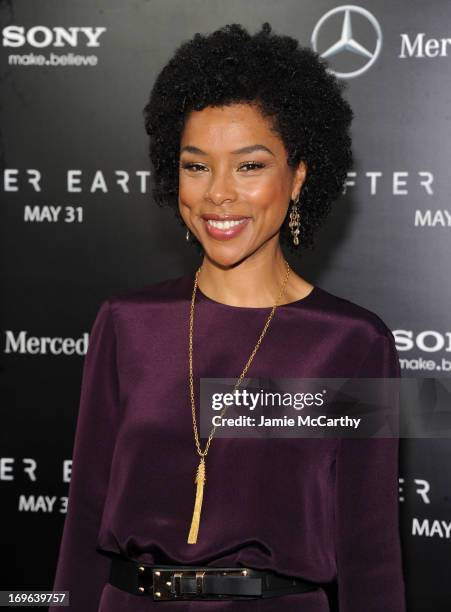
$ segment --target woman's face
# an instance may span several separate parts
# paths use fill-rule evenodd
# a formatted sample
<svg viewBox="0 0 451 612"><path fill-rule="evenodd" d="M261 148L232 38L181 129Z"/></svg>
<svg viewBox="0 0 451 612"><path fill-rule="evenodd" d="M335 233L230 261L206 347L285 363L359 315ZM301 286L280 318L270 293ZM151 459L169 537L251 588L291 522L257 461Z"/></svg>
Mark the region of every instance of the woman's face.
<svg viewBox="0 0 451 612"><path fill-rule="evenodd" d="M201 243L207 256L218 264L226 266L234 264L272 241L278 243L280 227L286 215L290 200L296 197L306 176L306 167L302 161L296 171L287 165L287 151L279 135L271 129L271 124L254 105L242 103L223 107L208 107L200 111L191 111L186 120L181 140L179 179L179 208L186 225ZM220 220L233 218L232 224Z"/></svg>

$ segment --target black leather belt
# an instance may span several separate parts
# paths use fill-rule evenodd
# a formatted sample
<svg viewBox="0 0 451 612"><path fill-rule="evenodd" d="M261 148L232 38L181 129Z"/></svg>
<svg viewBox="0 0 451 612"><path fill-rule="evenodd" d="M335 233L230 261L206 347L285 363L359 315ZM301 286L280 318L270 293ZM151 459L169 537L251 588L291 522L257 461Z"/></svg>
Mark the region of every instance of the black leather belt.
<svg viewBox="0 0 451 612"><path fill-rule="evenodd" d="M152 595L155 601L191 599L234 599L265 598L294 593L300 593L318 589L320 585L299 578L289 577L272 572L243 567L224 567L169 565L152 565L128 559L121 556L116 556L111 559L109 581L113 586L133 594L145 596Z"/></svg>

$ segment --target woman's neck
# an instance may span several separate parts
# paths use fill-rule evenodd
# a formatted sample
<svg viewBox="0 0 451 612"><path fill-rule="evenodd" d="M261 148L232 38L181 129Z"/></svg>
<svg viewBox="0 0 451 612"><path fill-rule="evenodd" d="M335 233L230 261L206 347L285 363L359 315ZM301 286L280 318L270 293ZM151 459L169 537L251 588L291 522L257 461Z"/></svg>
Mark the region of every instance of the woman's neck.
<svg viewBox="0 0 451 612"><path fill-rule="evenodd" d="M250 307L270 307L274 306L282 288L287 272L287 265L283 253L280 249L270 257L250 257L243 259L240 263L227 267L219 265L206 255L204 256L198 277L198 285L202 293L214 300L231 306ZM299 300L309 294L313 286L298 275L291 268L284 292L279 301L280 305Z"/></svg>

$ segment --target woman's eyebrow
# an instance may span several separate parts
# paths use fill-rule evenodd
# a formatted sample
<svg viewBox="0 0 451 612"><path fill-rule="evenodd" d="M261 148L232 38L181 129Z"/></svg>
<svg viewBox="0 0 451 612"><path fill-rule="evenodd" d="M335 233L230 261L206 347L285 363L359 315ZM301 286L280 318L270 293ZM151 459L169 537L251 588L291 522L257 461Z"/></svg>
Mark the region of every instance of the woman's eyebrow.
<svg viewBox="0 0 451 612"><path fill-rule="evenodd" d="M253 145L247 146L231 152L232 154L236 154L251 153L255 151L262 150L267 152L274 156L273 152L269 148L264 145L260 144ZM181 153L185 151L195 154L200 155L207 155L209 154L202 150L197 147L189 145L185 145L181 150Z"/></svg>

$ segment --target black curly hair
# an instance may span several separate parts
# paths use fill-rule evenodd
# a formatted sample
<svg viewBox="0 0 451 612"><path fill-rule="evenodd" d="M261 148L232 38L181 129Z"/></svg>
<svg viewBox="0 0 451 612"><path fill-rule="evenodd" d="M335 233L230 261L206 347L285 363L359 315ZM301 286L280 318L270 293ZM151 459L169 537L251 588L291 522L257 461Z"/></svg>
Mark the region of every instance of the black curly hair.
<svg viewBox="0 0 451 612"><path fill-rule="evenodd" d="M352 109L342 95L344 83L327 70L327 63L315 52L309 48L300 46L297 40L289 36L273 34L270 23L265 22L260 31L253 36L240 24L229 24L208 35L196 33L192 39L181 44L172 58L158 75L144 110L145 128L150 138L150 158L154 169L151 188L153 198L159 206L169 205L175 209L176 216L184 226L178 207L179 155L180 142L186 116L192 110L201 110L208 106L224 106L235 103L256 103L263 116L272 120L272 126L280 135L288 154L287 163L294 168L304 159L307 167L307 175L302 188L299 201L301 222L298 247L293 246L287 213L280 231L280 242L292 251L314 247L313 236L330 211L331 203L341 194L348 171L352 164L351 139L349 129L353 116ZM202 250L199 242L193 235L193 242Z"/></svg>

